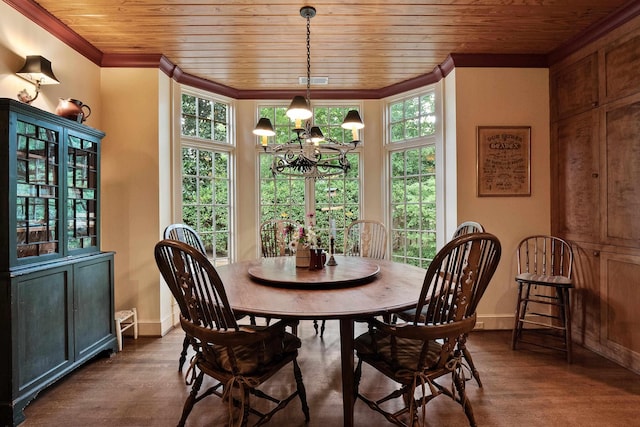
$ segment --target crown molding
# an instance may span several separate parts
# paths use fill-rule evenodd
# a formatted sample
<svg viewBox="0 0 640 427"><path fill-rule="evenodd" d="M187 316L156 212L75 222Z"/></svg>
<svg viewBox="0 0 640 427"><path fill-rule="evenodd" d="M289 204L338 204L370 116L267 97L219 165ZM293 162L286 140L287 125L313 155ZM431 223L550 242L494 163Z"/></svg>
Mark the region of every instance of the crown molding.
<svg viewBox="0 0 640 427"><path fill-rule="evenodd" d="M58 19L32 0L2 0L29 19L66 44L99 66L102 59L103 53L79 35L72 30Z"/></svg>
<svg viewBox="0 0 640 427"><path fill-rule="evenodd" d="M546 68L640 14L640 1L630 0L627 4L610 16L592 25L559 48L546 55L512 54L466 54L452 53L439 65L429 72L411 79L379 89L351 90L314 90L314 99L380 99L435 83L448 75L454 68L475 67ZM185 73L162 54L105 54L92 45L32 0L2 0L31 20L93 62L100 67L157 68L178 82L235 99L288 99L299 93L293 90L246 90L238 89Z"/></svg>
<svg viewBox="0 0 640 427"><path fill-rule="evenodd" d="M636 0L631 0L612 14L593 24L558 48L551 52L547 56L547 61L550 66L558 62L617 28L639 15L640 15L640 2Z"/></svg>

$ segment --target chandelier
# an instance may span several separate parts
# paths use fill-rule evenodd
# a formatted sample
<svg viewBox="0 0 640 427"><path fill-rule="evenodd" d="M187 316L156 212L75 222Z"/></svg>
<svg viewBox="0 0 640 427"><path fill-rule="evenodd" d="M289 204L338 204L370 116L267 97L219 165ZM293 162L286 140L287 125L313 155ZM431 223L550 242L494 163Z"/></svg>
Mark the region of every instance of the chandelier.
<svg viewBox="0 0 640 427"><path fill-rule="evenodd" d="M307 74L306 83L306 96L295 96L285 114L295 122L294 137L285 143L268 146L268 136L274 136L275 132L270 120L264 117L259 119L253 133L261 137L261 144L264 150L273 155L271 170L274 176L278 174L289 176L309 178L313 179L330 177L348 173L351 166L347 157L348 153L357 147L359 141L358 132L364 125L357 110L349 110L342 124L342 128L352 130L352 141L347 143L324 136L320 128L313 125L313 113L310 106L311 61L310 56L310 19L316 15L316 9L311 6L305 6L300 9L300 15L306 19Z"/></svg>

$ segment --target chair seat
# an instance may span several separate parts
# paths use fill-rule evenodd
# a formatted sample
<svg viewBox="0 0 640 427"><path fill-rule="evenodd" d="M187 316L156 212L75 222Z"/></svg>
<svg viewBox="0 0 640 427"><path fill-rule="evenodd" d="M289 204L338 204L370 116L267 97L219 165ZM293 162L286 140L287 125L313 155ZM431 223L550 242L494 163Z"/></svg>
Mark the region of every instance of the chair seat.
<svg viewBox="0 0 640 427"><path fill-rule="evenodd" d="M376 330L373 334L368 332L361 335L355 339L354 347L359 357L366 360L370 363L375 359L375 364L379 367L381 362L389 367L381 371L392 373L394 378L399 378L403 377L402 373L408 371L414 371L418 369L418 364L423 346L423 342L400 337L395 338L393 343L390 335L385 336ZM438 362L441 352L441 345L434 341L428 342L428 349L427 362L425 368L428 369ZM375 333L376 337L372 337Z"/></svg>
<svg viewBox="0 0 640 427"><path fill-rule="evenodd" d="M208 349L213 350L214 357L201 361L201 365L205 365L213 370L232 372L231 351L235 358L236 368L239 374L246 375L259 375L263 371L272 369L271 366L279 363L291 355L295 355L297 350L301 347L301 340L294 335L285 332L281 340L260 341L246 345L241 345L233 346L230 352L226 346L218 345L210 345ZM242 326L242 330L248 331L253 330L265 330L268 326ZM204 347L203 351L208 351Z"/></svg>
<svg viewBox="0 0 640 427"><path fill-rule="evenodd" d="M515 276L515 280L519 282L532 283L541 285L545 286L564 287L573 287L572 280L564 276L550 275L545 275L530 273L522 273Z"/></svg>

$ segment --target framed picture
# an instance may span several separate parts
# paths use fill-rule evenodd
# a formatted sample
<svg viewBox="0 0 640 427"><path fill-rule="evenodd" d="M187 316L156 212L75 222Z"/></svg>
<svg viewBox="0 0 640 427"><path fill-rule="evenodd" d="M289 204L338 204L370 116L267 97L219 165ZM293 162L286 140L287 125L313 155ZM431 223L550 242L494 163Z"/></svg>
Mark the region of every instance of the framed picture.
<svg viewBox="0 0 640 427"><path fill-rule="evenodd" d="M531 196L530 164L530 144L531 126L477 126L477 196Z"/></svg>

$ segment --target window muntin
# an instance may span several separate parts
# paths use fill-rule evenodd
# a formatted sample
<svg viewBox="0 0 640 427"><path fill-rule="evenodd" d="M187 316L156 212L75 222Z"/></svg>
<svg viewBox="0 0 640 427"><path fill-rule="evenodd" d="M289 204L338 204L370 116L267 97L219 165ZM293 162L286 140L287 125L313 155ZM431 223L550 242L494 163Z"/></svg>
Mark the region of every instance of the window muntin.
<svg viewBox="0 0 640 427"><path fill-rule="evenodd" d="M411 139L430 136L435 134L436 130L435 100L435 92L415 96L393 103L389 107L389 127L390 141L393 143L402 142Z"/></svg>
<svg viewBox="0 0 640 427"><path fill-rule="evenodd" d="M427 267L437 252L437 232L436 177L437 168L436 161L436 144L439 131L436 125L436 98L435 91L429 90L419 94L393 100L387 104L388 130L390 144L388 146L389 207L391 250L392 260L422 267Z"/></svg>
<svg viewBox="0 0 640 427"><path fill-rule="evenodd" d="M231 245L232 187L232 166L233 146L229 136L229 128L230 106L224 102L198 95L182 92L181 97L181 148L180 153L182 198L179 210L180 221L194 228L203 240L208 256L215 265L225 264L231 261Z"/></svg>
<svg viewBox="0 0 640 427"><path fill-rule="evenodd" d="M202 98L194 95L183 93L181 99L181 135L188 136L225 143L229 143L228 136L228 105L211 99Z"/></svg>

